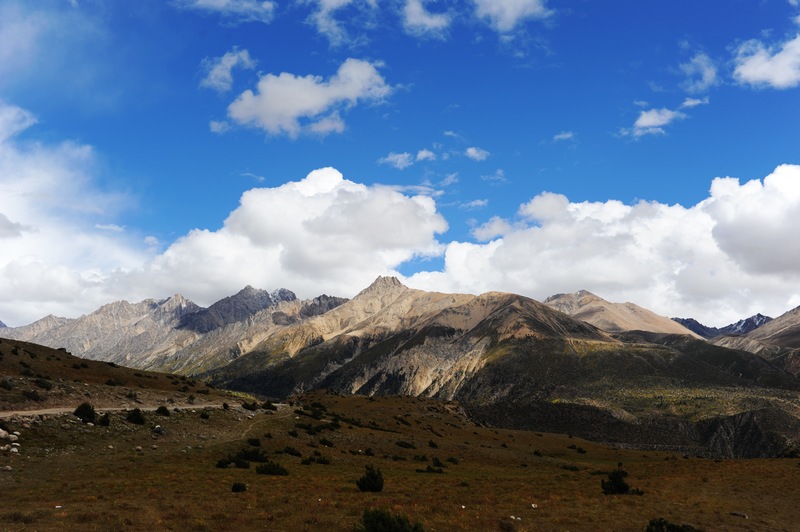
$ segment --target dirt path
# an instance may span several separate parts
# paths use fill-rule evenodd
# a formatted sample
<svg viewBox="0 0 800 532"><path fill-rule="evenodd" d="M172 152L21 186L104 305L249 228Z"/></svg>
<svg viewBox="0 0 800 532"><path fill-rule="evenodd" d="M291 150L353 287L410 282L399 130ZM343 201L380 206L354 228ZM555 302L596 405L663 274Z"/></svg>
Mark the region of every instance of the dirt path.
<svg viewBox="0 0 800 532"><path fill-rule="evenodd" d="M47 409L29 410L0 411L0 420L17 416L22 417L31 417L39 415L59 415L70 414L75 411L75 407L60 407ZM160 406L138 406L136 407L96 407L95 410L100 413L104 412L132 410L134 408L138 408L143 411L156 411ZM206 404L197 404L171 407L169 408L190 409L217 408L222 408L222 404L212 403Z"/></svg>

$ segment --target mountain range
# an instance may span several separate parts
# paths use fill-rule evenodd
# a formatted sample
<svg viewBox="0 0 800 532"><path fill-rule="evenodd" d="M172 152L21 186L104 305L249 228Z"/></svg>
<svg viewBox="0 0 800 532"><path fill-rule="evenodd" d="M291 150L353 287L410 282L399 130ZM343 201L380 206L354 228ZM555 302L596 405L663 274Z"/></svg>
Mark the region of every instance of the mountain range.
<svg viewBox="0 0 800 532"><path fill-rule="evenodd" d="M702 337L708 339L712 339L720 336L733 335L743 335L753 331L771 321L773 318L758 313L758 314L721 328L711 327L703 325L693 318L673 318L671 319L680 324Z"/></svg>
<svg viewBox="0 0 800 532"><path fill-rule="evenodd" d="M282 399L299 392L322 388L343 394L424 396L458 401L472 418L488 425L574 434L596 440L647 447L663 447L719 456L774 456L792 452L800 443L800 384L790 346L764 357L745 348L711 344L678 323L630 303L609 303L586 291L554 296L542 303L514 294L493 292L477 295L435 293L411 289L390 277L381 277L351 300L326 296L300 301L287 289L269 293L250 287L205 309L177 295L162 301L110 304L87 316L71 320L50 316L25 327L3 329L1 336L61 347L85 357L107 360L131 367L166 370L199 376L216 385ZM800 317L795 310L740 338L745 338L769 327L756 341L759 346L799 339Z"/></svg>

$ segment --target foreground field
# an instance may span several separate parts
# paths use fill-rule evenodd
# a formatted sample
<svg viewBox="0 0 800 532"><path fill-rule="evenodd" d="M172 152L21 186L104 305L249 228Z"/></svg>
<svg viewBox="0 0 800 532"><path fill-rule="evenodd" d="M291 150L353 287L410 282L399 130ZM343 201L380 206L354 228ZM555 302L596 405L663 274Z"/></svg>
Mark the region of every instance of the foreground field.
<svg viewBox="0 0 800 532"><path fill-rule="evenodd" d="M642 530L656 517L706 530L794 530L800 519L800 462L796 459L718 461L650 452L616 450L564 435L490 429L472 425L458 411L458 405L405 397L363 398L317 393L299 397L293 405L279 405L277 410L249 410L232 400L229 408L171 409L169 417L146 411L144 425L130 423L125 412L110 412L108 426L87 426L71 415L5 419L5 429L19 432L19 453L0 453L0 530L353 530L365 508L381 508L404 514L429 530ZM621 463L631 487L644 491L643 495L604 495L599 484ZM369 464L381 469L386 485L381 493L360 493L355 483ZM289 473L285 476L256 474L261 458L281 464ZM252 459L221 467L238 454ZM232 492L235 482L246 484L246 492Z"/></svg>

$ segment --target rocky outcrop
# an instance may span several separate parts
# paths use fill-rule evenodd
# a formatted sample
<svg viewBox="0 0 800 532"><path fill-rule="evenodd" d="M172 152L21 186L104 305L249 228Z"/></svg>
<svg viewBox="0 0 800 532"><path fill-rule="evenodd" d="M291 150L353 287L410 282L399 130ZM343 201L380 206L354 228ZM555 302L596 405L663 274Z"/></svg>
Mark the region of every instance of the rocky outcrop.
<svg viewBox="0 0 800 532"><path fill-rule="evenodd" d="M183 316L177 328L189 330L203 334L232 323L243 321L256 313L269 307L277 305L280 301L293 301L297 298L294 293L285 289L277 290L271 293L265 290L256 289L249 285L236 294L225 298L213 304L208 308Z"/></svg>

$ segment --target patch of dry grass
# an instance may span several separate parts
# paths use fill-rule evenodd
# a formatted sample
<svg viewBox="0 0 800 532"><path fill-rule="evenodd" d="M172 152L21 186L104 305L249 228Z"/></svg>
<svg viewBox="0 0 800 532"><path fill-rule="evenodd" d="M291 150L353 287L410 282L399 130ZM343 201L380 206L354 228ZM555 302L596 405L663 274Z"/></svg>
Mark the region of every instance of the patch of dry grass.
<svg viewBox="0 0 800 532"><path fill-rule="evenodd" d="M370 399L313 393L296 399L303 405L281 407L277 412L214 409L204 421L198 411L184 410L167 418L150 415L144 427L131 425L114 412L110 427L90 427L70 422L70 416L47 419L24 428L21 420L9 423L22 432L20 456L0 455L0 465L12 465L12 472L0 472L0 529L75 530L352 530L366 508L382 507L422 523L427 530L643 530L650 519L659 517L707 530L792 530L800 519L800 461L794 459L719 461L680 457L665 453L617 450L569 436L476 427L456 413L458 405L416 398L396 397ZM259 438L259 449L289 470L289 476L257 475L254 469L216 468L218 460L248 447L252 438ZM630 486L644 490L644 496L605 496L599 482L622 461ZM382 493L361 493L354 483L369 463L381 469L386 484ZM445 465L443 474L417 473L436 457ZM331 461L329 465L300 463L315 452ZM232 482L246 482L247 492L232 493ZM168 434L156 437L150 428L158 422ZM286 446L299 450L301 458L284 453ZM397 440L412 443L415 448L398 447ZM323 438L334 446L320 445Z"/></svg>

